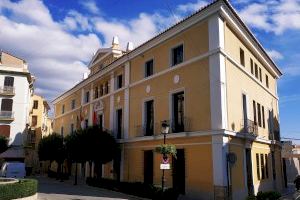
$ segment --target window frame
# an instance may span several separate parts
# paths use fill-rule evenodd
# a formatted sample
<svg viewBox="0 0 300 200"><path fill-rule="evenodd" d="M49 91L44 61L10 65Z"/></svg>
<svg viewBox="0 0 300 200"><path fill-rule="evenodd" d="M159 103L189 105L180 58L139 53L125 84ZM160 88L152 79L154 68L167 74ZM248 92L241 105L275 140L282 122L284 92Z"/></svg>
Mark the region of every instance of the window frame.
<svg viewBox="0 0 300 200"><path fill-rule="evenodd" d="M152 58L148 60L144 63L144 78L146 78L150 77L154 75L154 58ZM151 60L152 62L152 74L148 75L147 74L147 62L148 64Z"/></svg>
<svg viewBox="0 0 300 200"><path fill-rule="evenodd" d="M173 67L184 62L185 60L185 52L184 43L182 42L180 43L179 43L170 48L170 67ZM182 61L178 63L174 64L176 63L173 63L173 53L176 48L180 47L181 45L182 47L182 52L183 50L182 57Z"/></svg>
<svg viewBox="0 0 300 200"><path fill-rule="evenodd" d="M73 111L76 107L76 101L77 100L73 99L71 101L71 108Z"/></svg>
<svg viewBox="0 0 300 200"><path fill-rule="evenodd" d="M33 103L33 109L38 109L38 100L34 100Z"/></svg>
<svg viewBox="0 0 300 200"><path fill-rule="evenodd" d="M244 68L245 66L245 52L240 46L240 63Z"/></svg>

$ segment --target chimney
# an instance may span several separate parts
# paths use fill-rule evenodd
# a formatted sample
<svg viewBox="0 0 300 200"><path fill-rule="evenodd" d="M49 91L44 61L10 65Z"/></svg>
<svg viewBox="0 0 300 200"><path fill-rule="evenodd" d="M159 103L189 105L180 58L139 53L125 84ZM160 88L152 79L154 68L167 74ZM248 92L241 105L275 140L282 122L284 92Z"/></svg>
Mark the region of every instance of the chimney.
<svg viewBox="0 0 300 200"><path fill-rule="evenodd" d="M86 72L84 73L83 74L83 80L84 80L88 77L88 73Z"/></svg>
<svg viewBox="0 0 300 200"><path fill-rule="evenodd" d="M129 52L133 50L134 48L133 43L131 42L129 42L127 43L126 52Z"/></svg>
<svg viewBox="0 0 300 200"><path fill-rule="evenodd" d="M119 40L117 36L114 36L112 42L112 49L119 49Z"/></svg>

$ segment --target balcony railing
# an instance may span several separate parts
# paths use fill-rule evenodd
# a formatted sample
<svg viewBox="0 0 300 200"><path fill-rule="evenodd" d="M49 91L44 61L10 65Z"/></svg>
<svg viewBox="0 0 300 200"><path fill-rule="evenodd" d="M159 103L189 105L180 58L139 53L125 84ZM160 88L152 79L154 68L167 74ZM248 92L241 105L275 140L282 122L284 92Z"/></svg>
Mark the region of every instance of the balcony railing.
<svg viewBox="0 0 300 200"><path fill-rule="evenodd" d="M190 118L184 117L180 120L171 120L170 127L170 131L171 133L188 132L190 131L191 123L191 122Z"/></svg>
<svg viewBox="0 0 300 200"><path fill-rule="evenodd" d="M12 111L0 111L0 120L13 120L14 118L14 112Z"/></svg>
<svg viewBox="0 0 300 200"><path fill-rule="evenodd" d="M141 136L152 136L156 134L158 134L159 130L159 124L157 123L155 123L151 126L142 125L136 126L136 136L140 137Z"/></svg>
<svg viewBox="0 0 300 200"><path fill-rule="evenodd" d="M3 95L14 95L15 94L15 90L14 86L4 86L0 87L0 94Z"/></svg>
<svg viewBox="0 0 300 200"><path fill-rule="evenodd" d="M256 123L254 121L247 119L248 120L243 120L242 123L241 128L242 126L242 128L241 132L248 133L253 134L251 135L257 136L258 134L258 127Z"/></svg>

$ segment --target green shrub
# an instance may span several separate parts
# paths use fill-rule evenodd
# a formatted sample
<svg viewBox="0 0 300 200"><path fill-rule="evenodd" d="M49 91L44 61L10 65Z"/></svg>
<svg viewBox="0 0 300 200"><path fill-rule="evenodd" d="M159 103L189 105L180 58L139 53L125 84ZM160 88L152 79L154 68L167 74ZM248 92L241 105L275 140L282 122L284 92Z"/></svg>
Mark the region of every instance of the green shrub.
<svg viewBox="0 0 300 200"><path fill-rule="evenodd" d="M124 193L128 194L145 198L149 198L155 200L163 200L161 199L175 200L177 199L179 194L173 188L167 189L163 192L162 192L161 188L156 187L150 184L143 183L139 182L119 182L115 180L107 179L86 178L88 179L86 181L88 185L92 186L99 187Z"/></svg>
<svg viewBox="0 0 300 200"><path fill-rule="evenodd" d="M15 183L0 185L0 199L3 200L7 200L14 199L31 196L37 193L37 187L38 183L37 180L31 179L23 179L16 183Z"/></svg>

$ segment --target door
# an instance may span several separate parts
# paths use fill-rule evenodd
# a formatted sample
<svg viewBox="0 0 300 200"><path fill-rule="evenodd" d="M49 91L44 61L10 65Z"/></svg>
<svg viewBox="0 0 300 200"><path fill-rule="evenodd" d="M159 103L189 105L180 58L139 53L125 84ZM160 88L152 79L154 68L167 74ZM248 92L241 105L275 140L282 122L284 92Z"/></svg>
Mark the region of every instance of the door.
<svg viewBox="0 0 300 200"><path fill-rule="evenodd" d="M151 184L153 184L153 151L151 150L147 150L145 151L144 152L144 183Z"/></svg>
<svg viewBox="0 0 300 200"><path fill-rule="evenodd" d="M177 159L174 158L174 156L172 160L173 166L173 188L179 192L181 194L185 194L185 160L184 149L177 149Z"/></svg>
<svg viewBox="0 0 300 200"><path fill-rule="evenodd" d="M251 149L247 148L246 150L245 148L246 159L246 163L247 177L247 181L248 195L253 195L254 193L253 183L252 166L251 153Z"/></svg>
<svg viewBox="0 0 300 200"><path fill-rule="evenodd" d="M118 109L116 114L117 120L117 128L116 126L117 130L116 130L117 132L117 139L121 139L122 135L122 109Z"/></svg>
<svg viewBox="0 0 300 200"><path fill-rule="evenodd" d="M101 113L98 117L99 122L98 120L98 122L100 130L103 130L103 116Z"/></svg>
<svg viewBox="0 0 300 200"><path fill-rule="evenodd" d="M179 132L183 132L184 130L184 92L180 92L173 95L173 122L172 126L173 130L174 133Z"/></svg>

